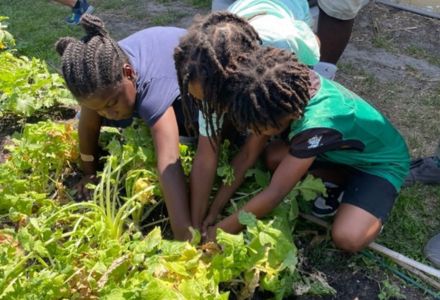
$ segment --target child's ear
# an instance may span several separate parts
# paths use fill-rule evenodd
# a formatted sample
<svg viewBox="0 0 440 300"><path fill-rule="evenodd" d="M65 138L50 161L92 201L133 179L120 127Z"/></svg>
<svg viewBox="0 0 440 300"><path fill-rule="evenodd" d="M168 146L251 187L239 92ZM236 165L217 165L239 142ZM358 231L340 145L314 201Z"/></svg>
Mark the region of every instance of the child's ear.
<svg viewBox="0 0 440 300"><path fill-rule="evenodd" d="M127 79L132 80L134 79L135 73L133 67L129 64L124 64L122 68L123 74Z"/></svg>

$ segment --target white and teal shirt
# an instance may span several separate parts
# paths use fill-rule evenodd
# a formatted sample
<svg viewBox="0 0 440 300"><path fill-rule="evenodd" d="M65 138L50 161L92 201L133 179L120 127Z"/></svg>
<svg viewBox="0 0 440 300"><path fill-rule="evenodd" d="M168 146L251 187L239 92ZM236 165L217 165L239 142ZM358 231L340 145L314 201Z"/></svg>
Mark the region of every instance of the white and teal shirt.
<svg viewBox="0 0 440 300"><path fill-rule="evenodd" d="M254 28L262 39L263 45L287 50L293 53L295 53L301 63L312 66L319 62L320 58L320 51L318 42L311 28L312 21L307 0L237 0L229 7L228 11L246 19ZM209 136L206 127L206 121L201 113L199 113L199 133L203 136Z"/></svg>

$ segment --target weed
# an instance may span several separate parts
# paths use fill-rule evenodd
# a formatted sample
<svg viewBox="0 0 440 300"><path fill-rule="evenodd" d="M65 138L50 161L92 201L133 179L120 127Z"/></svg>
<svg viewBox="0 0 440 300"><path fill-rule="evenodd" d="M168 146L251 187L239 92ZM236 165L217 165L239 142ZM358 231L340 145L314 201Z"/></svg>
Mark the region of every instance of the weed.
<svg viewBox="0 0 440 300"><path fill-rule="evenodd" d="M440 56L439 56L435 54L429 54L426 50L421 48L416 45L413 44L403 49L406 54L419 59L423 59L428 61L430 63L437 66L440 66Z"/></svg>
<svg viewBox="0 0 440 300"><path fill-rule="evenodd" d="M382 48L386 50L390 51L394 48L393 47L392 39L384 35L378 34L377 34L373 36L372 43L376 48Z"/></svg>
<svg viewBox="0 0 440 300"><path fill-rule="evenodd" d="M406 296L404 295L400 292L400 288L394 285L388 280L386 278L380 285L380 292L378 296L379 300L398 299L406 299Z"/></svg>

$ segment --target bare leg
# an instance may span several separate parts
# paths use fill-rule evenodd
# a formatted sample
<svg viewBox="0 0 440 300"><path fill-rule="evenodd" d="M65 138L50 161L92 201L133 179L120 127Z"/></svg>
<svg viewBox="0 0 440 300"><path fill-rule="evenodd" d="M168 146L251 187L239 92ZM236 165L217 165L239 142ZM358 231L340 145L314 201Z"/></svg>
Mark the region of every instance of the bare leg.
<svg viewBox="0 0 440 300"><path fill-rule="evenodd" d="M335 244L340 249L351 252L356 252L361 250L374 240L379 233L382 226L382 222L372 214L354 205L343 203L339 208L332 227L332 237Z"/></svg>
<svg viewBox="0 0 440 300"><path fill-rule="evenodd" d="M349 41L351 35L354 22L354 19L348 20L340 20L332 17L328 15L321 9L320 10L318 22L317 34L321 42L321 61L336 64L340 57L344 51Z"/></svg>

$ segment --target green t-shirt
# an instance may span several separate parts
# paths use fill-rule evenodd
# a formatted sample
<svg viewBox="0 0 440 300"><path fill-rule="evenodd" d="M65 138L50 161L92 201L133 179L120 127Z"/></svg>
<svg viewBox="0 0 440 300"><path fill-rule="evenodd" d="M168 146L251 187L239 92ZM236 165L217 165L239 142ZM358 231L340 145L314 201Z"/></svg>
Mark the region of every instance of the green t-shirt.
<svg viewBox="0 0 440 300"><path fill-rule="evenodd" d="M405 141L395 127L391 124L389 120L368 103L354 93L335 82L319 77L321 84L316 94L310 100L304 111L304 116L291 124L291 130L289 136L291 143L290 154L299 157L306 157L317 156L317 159L350 166L367 173L381 177L387 180L399 191L409 170L409 154Z"/></svg>

